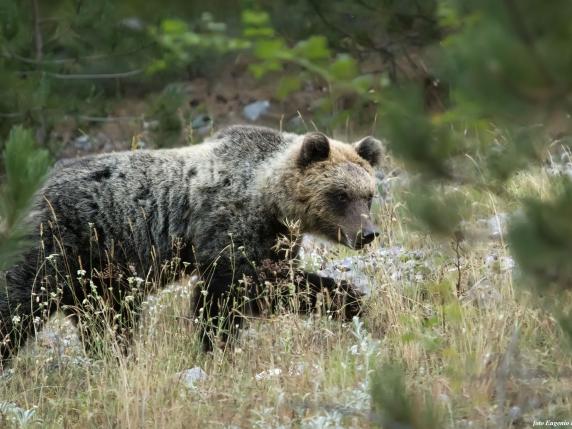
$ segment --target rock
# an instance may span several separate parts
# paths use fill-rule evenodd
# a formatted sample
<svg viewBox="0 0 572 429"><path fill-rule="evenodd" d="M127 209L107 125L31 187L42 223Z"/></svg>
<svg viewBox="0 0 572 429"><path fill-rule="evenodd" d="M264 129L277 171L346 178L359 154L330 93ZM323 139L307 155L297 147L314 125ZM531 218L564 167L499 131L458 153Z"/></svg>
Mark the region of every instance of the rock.
<svg viewBox="0 0 572 429"><path fill-rule="evenodd" d="M0 370L0 382L6 382L11 379L14 375L15 374L15 370L12 368L8 368L6 369Z"/></svg>
<svg viewBox="0 0 572 429"><path fill-rule="evenodd" d="M362 293L369 295L374 285L378 283L378 279L372 277L381 273L394 281L404 281L410 283L420 283L424 281L432 269L432 263L422 251L411 251L399 246L387 248L370 248L365 253L332 260L329 254L330 248L323 239L307 235L303 239L299 255L302 261L316 270L319 275L330 277L338 281L347 281L354 284Z"/></svg>
<svg viewBox="0 0 572 429"><path fill-rule="evenodd" d="M290 118L287 122L287 129L292 130L303 130L305 129L305 125L303 120L300 114L296 114L296 115Z"/></svg>
<svg viewBox="0 0 572 429"><path fill-rule="evenodd" d="M361 260L359 256L354 257L347 257L342 260L338 260L327 262L324 269L317 271L319 275L333 278L339 281L347 281L353 284L360 289L363 293L369 294L371 291L369 276L364 271L367 267L367 262Z"/></svg>
<svg viewBox="0 0 572 429"><path fill-rule="evenodd" d="M479 219L474 222L463 221L461 225L466 235L475 239L487 238L493 240L499 240L506 236L509 218L509 214L505 213L499 213L488 218L483 218ZM512 213L511 217L516 213Z"/></svg>
<svg viewBox="0 0 572 429"><path fill-rule="evenodd" d="M67 346L69 346L69 340L61 336L61 334L45 329L38 334L36 344L41 347L45 348L52 349L57 353L62 354Z"/></svg>
<svg viewBox="0 0 572 429"><path fill-rule="evenodd" d="M211 117L205 114L197 116L193 119L191 123L191 127L196 130L199 129L206 127L210 127L212 122L212 121Z"/></svg>
<svg viewBox="0 0 572 429"><path fill-rule="evenodd" d="M208 115L204 114L198 116L193 119L191 123L191 127L194 133L198 135L203 137L210 134L213 128L213 123L212 118Z"/></svg>
<svg viewBox="0 0 572 429"><path fill-rule="evenodd" d="M160 121L156 120L151 120L149 121L143 121L143 129L146 130L153 131L158 129L160 125Z"/></svg>
<svg viewBox="0 0 572 429"><path fill-rule="evenodd" d="M123 19L119 22L121 26L134 31L142 31L146 29L146 25L140 18L136 17L128 17Z"/></svg>
<svg viewBox="0 0 572 429"><path fill-rule="evenodd" d="M487 221L486 220L487 224L489 233L489 237L493 239L498 239L506 235L508 215L505 213L499 213L495 216L490 217Z"/></svg>
<svg viewBox="0 0 572 429"><path fill-rule="evenodd" d="M303 362L299 362L291 365L288 371L288 376L299 376L303 375L307 371L311 371L315 374L319 374L322 370L319 365L315 363L309 364Z"/></svg>
<svg viewBox="0 0 572 429"><path fill-rule="evenodd" d="M255 121L267 112L270 107L270 102L267 100L262 100L251 103L247 105L243 108L243 116L247 119L251 121Z"/></svg>
<svg viewBox="0 0 572 429"><path fill-rule="evenodd" d="M179 379L190 389L194 389L199 381L206 380L208 377L207 373L203 369L199 367L195 367L188 369L178 373Z"/></svg>
<svg viewBox="0 0 572 429"><path fill-rule="evenodd" d="M442 393L438 395L437 398L438 401L444 404L449 404L451 401L450 397L446 394Z"/></svg>
<svg viewBox="0 0 572 429"><path fill-rule="evenodd" d="M516 266L515 262L513 258L509 256L500 256L492 254L486 256L485 261L485 265L489 268L495 271L503 272L510 271Z"/></svg>
<svg viewBox="0 0 572 429"><path fill-rule="evenodd" d="M282 370L279 368L271 368L271 369L263 371L255 375L255 380L258 381L266 380L275 378L279 377L282 373Z"/></svg>
<svg viewBox="0 0 572 429"><path fill-rule="evenodd" d="M73 143L73 147L81 151L85 151L87 152L92 150L93 148L93 142L90 136L86 135L87 134L82 134L73 140L72 145Z"/></svg>
<svg viewBox="0 0 572 429"><path fill-rule="evenodd" d="M300 362L290 367L288 373L289 376L301 376L304 372L306 368L306 366L304 362Z"/></svg>
<svg viewBox="0 0 572 429"><path fill-rule="evenodd" d="M499 302L502 298L500 292L489 283L485 281L481 281L473 286L466 292L462 298L463 301L476 304L485 308L489 308Z"/></svg>
<svg viewBox="0 0 572 429"><path fill-rule="evenodd" d="M513 422L516 421L522 417L522 410L520 407L516 406L512 406L509 410L508 415L509 419Z"/></svg>

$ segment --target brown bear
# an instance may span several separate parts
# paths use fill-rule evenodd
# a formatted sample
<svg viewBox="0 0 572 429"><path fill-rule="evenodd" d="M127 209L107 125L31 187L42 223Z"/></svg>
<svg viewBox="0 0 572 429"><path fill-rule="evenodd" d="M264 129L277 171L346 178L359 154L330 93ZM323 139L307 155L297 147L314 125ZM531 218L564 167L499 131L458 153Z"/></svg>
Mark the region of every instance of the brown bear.
<svg viewBox="0 0 572 429"><path fill-rule="evenodd" d="M56 166L37 196L29 218L33 243L20 262L7 271L0 292L0 350L3 360L13 355L29 334L40 328L53 312L62 309L77 323L85 343L89 345L94 323L83 323L87 315L121 325L117 335L127 334L136 321L140 303L153 288L175 278L171 273L189 266L202 276L203 291L195 294L195 310L203 320L202 338L205 349L211 349L215 336L224 339L240 325L244 303L264 290L263 265L281 258L275 244L278 237L289 234L284 221L299 221L301 233L314 233L353 248L360 248L379 235L368 216L375 188L373 168L378 163L382 149L379 140L367 137L352 145L335 141L318 132L298 135L253 126L234 126L219 132L203 144L175 149L111 153L65 161ZM309 291L311 307L320 291L333 296L334 310L343 317L351 317L359 312L359 293L350 285L299 270L294 278L295 286ZM105 311L95 312L94 302L106 302Z"/></svg>

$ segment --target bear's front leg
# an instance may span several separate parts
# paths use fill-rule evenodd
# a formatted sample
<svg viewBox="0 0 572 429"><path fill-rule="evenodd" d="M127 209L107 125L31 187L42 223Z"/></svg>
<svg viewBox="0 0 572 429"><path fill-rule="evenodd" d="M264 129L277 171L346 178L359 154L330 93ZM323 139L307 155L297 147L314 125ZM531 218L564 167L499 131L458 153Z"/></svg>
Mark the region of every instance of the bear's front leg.
<svg viewBox="0 0 572 429"><path fill-rule="evenodd" d="M247 290L248 286L244 280L245 276L237 272L233 274L218 270L207 280L205 285L195 291L193 307L195 316L200 321L200 335L204 351L212 351L215 345L224 348L228 342L236 338L243 322L247 298L249 294Z"/></svg>
<svg viewBox="0 0 572 429"><path fill-rule="evenodd" d="M357 287L346 281L337 281L332 278L319 276L318 274L300 271L296 277L296 286L299 293L307 293L309 296L311 308L316 310L322 307L334 316L343 320L350 320L355 316L359 316L362 311L362 301L364 294ZM322 303L318 300L322 296Z"/></svg>

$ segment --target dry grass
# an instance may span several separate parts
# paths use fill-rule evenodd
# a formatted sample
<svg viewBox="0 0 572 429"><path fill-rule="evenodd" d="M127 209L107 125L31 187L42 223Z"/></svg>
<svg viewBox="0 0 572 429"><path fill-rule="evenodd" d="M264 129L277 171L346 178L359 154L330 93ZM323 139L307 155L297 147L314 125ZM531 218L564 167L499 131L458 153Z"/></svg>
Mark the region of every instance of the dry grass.
<svg viewBox="0 0 572 429"><path fill-rule="evenodd" d="M324 317L304 317L283 313L264 320L251 320L237 347L207 355L201 353L188 316L189 294L188 281L161 294L151 304L130 356L121 358L112 345L104 346L99 360L87 359L80 348L72 346L41 348L41 343L20 353L13 370L5 374L0 382L0 398L19 408L11 409L4 403L2 424L12 427L78 428L102 427L133 428L302 427L307 428L372 427L369 382L372 371L386 362L400 362L404 369L406 385L414 391L430 395L443 414L445 426L486 428L531 427L534 420L570 420L572 412L569 390L572 374L570 350L562 341L556 322L536 304L534 298L506 266L509 254L502 238L461 244L458 256L453 246L408 231L397 187L392 202L376 208L376 215L384 233L380 244L387 247L402 246L404 250L398 257L398 268L381 263L369 271L373 291L362 322L342 324ZM517 177L508 190L515 197L530 193L545 195L546 178L542 175ZM489 197L475 202L472 215L476 220L514 209L513 203ZM209 376L189 388L179 372L194 367L201 367ZM329 249L326 258L338 258L352 254L343 249ZM460 297L456 289L461 270ZM21 410L34 410L28 416Z"/></svg>

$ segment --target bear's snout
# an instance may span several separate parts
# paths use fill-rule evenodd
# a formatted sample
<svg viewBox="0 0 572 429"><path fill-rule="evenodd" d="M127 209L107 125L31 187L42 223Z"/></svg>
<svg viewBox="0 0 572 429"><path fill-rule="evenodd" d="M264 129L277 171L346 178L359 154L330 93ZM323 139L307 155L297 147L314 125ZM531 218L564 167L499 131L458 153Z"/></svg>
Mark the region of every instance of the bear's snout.
<svg viewBox="0 0 572 429"><path fill-rule="evenodd" d="M369 226L363 228L358 234L357 240L356 240L359 247L362 247L370 243L377 237L380 235L379 229L374 226L375 225L370 224Z"/></svg>

